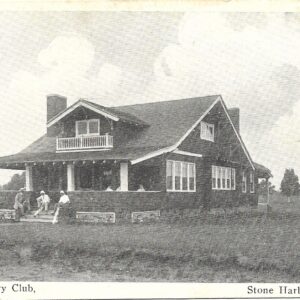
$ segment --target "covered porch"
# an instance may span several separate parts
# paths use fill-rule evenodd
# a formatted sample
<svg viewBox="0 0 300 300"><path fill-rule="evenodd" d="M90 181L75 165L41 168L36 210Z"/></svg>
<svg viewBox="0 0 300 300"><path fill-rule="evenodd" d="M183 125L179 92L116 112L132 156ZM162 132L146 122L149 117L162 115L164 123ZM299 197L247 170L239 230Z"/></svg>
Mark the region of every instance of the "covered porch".
<svg viewBox="0 0 300 300"><path fill-rule="evenodd" d="M159 210L163 207L170 205L165 185L165 164L159 159L132 164L129 160L121 159L75 159L71 160L64 160L20 162L7 162L4 164L0 164L0 168L25 170L26 186L25 198L31 203L31 210L35 211L37 207L36 199L39 195L42 189L50 196L51 201L50 206L50 211L59 199L59 190L67 191L71 201L72 210L82 214L86 214L90 212L101 214L114 214L120 219L131 219L131 214L136 211ZM0 209L13 209L14 199L17 191L2 191L0 194ZM30 220L34 218L29 214L26 218L32 217ZM40 217L46 217L42 212ZM140 190L141 184L144 189Z"/></svg>
<svg viewBox="0 0 300 300"><path fill-rule="evenodd" d="M25 170L26 186L26 191L32 191L37 192L44 190L49 192L63 190L68 192L79 191L104 191L108 190L125 192L130 191L137 191L142 185L145 191L165 191L164 180L160 180L165 176L165 168L162 167L159 160L156 164L144 162L132 166L128 160L120 159L111 159L101 160L97 159L89 160L82 160L78 159L69 161L58 161L60 160L13 163L7 163L4 165L0 165L0 168Z"/></svg>

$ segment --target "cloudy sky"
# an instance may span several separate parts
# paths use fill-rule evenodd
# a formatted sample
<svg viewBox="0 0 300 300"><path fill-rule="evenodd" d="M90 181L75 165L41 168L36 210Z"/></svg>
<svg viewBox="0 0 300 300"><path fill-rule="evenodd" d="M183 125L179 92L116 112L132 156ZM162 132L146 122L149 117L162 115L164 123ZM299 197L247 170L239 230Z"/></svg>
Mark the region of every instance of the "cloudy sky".
<svg viewBox="0 0 300 300"><path fill-rule="evenodd" d="M285 168L293 167L300 176L300 13L218 13L112 12L1 12L0 17L0 105L0 156L18 152L46 131L46 94L57 93L67 96L69 105L82 97L89 98L103 105L116 105L176 99L220 93L229 107L238 106L241 111L241 133L254 160L269 167L274 175L273 181L278 187ZM7 181L11 173L0 170L0 183Z"/></svg>

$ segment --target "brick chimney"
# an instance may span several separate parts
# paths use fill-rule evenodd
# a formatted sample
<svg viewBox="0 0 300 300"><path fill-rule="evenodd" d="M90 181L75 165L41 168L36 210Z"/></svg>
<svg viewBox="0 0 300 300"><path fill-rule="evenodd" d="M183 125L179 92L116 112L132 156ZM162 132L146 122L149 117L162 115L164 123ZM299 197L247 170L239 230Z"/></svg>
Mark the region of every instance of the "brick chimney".
<svg viewBox="0 0 300 300"><path fill-rule="evenodd" d="M232 108L228 109L228 112L231 119L233 123L233 124L238 132L240 131L240 109L238 108Z"/></svg>
<svg viewBox="0 0 300 300"><path fill-rule="evenodd" d="M56 94L49 94L51 95L47 95L47 123L54 117L62 111L67 108L67 98L63 96ZM50 136L55 136L59 133L60 129L56 124L55 124L50 127L47 128L47 135Z"/></svg>
<svg viewBox="0 0 300 300"><path fill-rule="evenodd" d="M65 109L66 109L67 105L67 98L63 96L56 94L49 94L51 95L47 95L47 122L59 113Z"/></svg>

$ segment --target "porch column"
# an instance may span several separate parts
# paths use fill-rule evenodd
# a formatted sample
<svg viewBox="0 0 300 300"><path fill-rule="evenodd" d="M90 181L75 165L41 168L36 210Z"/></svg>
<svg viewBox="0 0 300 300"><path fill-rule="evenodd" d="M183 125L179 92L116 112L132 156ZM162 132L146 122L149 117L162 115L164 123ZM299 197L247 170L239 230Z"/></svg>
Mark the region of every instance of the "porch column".
<svg viewBox="0 0 300 300"><path fill-rule="evenodd" d="M47 166L48 176L48 187L47 188L49 192L51 189L52 175L52 171L50 167L51 166Z"/></svg>
<svg viewBox="0 0 300 300"><path fill-rule="evenodd" d="M26 191L33 191L33 178L32 174L33 174L32 170L32 166L28 165L26 165L25 178L25 183Z"/></svg>
<svg viewBox="0 0 300 300"><path fill-rule="evenodd" d="M70 191L74 191L75 189L75 179L74 164L72 163L67 165L67 190Z"/></svg>
<svg viewBox="0 0 300 300"><path fill-rule="evenodd" d="M93 162L92 167L92 189L95 190L95 165Z"/></svg>
<svg viewBox="0 0 300 300"><path fill-rule="evenodd" d="M128 163L120 163L120 190L123 191L128 191Z"/></svg>
<svg viewBox="0 0 300 300"><path fill-rule="evenodd" d="M59 176L58 180L59 190L62 190L63 188L63 170L62 165L59 165L58 168L58 175L59 173L58 177Z"/></svg>

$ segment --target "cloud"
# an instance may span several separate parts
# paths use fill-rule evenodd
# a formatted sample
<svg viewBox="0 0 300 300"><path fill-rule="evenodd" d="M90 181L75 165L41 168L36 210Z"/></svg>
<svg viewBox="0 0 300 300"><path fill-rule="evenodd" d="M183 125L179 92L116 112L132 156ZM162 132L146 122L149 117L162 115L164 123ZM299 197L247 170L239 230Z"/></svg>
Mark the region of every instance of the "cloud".
<svg viewBox="0 0 300 300"><path fill-rule="evenodd" d="M2 92L7 104L4 109L0 110L1 125L0 130L0 144L5 146L0 150L2 155L14 153L24 148L34 140L38 138L45 133L46 127L46 94L55 93L61 94L67 97L69 105L76 101L81 97L92 98L101 98L104 106L108 100L106 96L114 92L118 87L121 77L122 72L120 68L112 64L103 62L94 76L91 76L89 71L94 61L94 57L95 53L93 45L85 38L81 36L71 35L63 35L56 38L50 43L48 47L42 50L38 56L37 60L41 68L41 74L37 74L29 71L19 70L12 75L10 83Z"/></svg>
<svg viewBox="0 0 300 300"><path fill-rule="evenodd" d="M110 89L114 87L119 81L121 78L122 72L120 68L114 65L107 63L106 63L102 65L100 70L97 76L97 81L99 82L103 82L106 89Z"/></svg>
<svg viewBox="0 0 300 300"><path fill-rule="evenodd" d="M300 164L296 161L294 153L290 148L284 155L284 160L279 154L283 154L280 148L280 139L288 136L290 140L300 139L300 103L300 58L299 54L300 44L300 21L290 17L288 22L285 14L279 13L274 14L212 13L186 13L182 19L179 26L177 43L168 45L160 54L154 63L154 69L155 79L144 94L150 100L167 99L176 99L211 94L221 94L229 106L239 106L241 110L241 125L243 136L254 159L265 164L274 170L277 186L285 165L294 165L300 173Z"/></svg>
<svg viewBox="0 0 300 300"><path fill-rule="evenodd" d="M11 154L22 149L35 139L45 131L45 122L46 118L45 105L45 101L41 101L42 92L40 88L40 83L37 77L30 73L25 71L19 71L14 74L9 85L2 90L2 96L5 100L5 103L0 111L1 126L0 129L0 137L1 153L2 155ZM44 95L42 100L46 99Z"/></svg>
<svg viewBox="0 0 300 300"><path fill-rule="evenodd" d="M56 72L61 72L84 73L90 68L93 61L95 52L93 46L86 38L73 34L59 36L52 41L48 47L40 52L38 56L38 60L40 64L44 67Z"/></svg>

